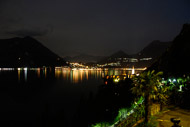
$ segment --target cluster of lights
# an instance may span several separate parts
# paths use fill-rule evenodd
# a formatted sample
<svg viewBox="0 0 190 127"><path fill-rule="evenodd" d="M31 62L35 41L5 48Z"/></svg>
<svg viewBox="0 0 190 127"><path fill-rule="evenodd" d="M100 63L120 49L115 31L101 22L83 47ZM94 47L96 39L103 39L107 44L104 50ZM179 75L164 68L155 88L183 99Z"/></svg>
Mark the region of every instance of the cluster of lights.
<svg viewBox="0 0 190 127"><path fill-rule="evenodd" d="M22 70L27 71L29 69L26 67L24 68L17 68L18 71Z"/></svg>
<svg viewBox="0 0 190 127"><path fill-rule="evenodd" d="M102 67L113 66L121 66L120 62L110 62L112 63L99 64L97 64L98 67Z"/></svg>
<svg viewBox="0 0 190 127"><path fill-rule="evenodd" d="M185 86L186 86L187 79L185 78L186 79L180 78L169 78L166 80L162 79L161 83L163 84L161 85L169 85L171 89L176 86L180 87L179 88L179 90L177 91L182 92L183 92L182 88Z"/></svg>
<svg viewBox="0 0 190 127"><path fill-rule="evenodd" d="M16 70L20 71L21 70L27 71L28 70L39 70L41 68L29 68L26 67L22 68L0 68L0 71L11 71Z"/></svg>
<svg viewBox="0 0 190 127"><path fill-rule="evenodd" d="M32 70L40 70L40 68L29 68L26 67L22 68L0 68L0 71L6 71L19 70L17 71L25 70L23 71Z"/></svg>
<svg viewBox="0 0 190 127"><path fill-rule="evenodd" d="M148 61L152 59L151 57L149 58L141 58L140 61Z"/></svg>
<svg viewBox="0 0 190 127"><path fill-rule="evenodd" d="M73 68L70 70L74 70L72 71L77 70L83 71L94 70L99 70L99 71L103 69L100 68Z"/></svg>
<svg viewBox="0 0 190 127"><path fill-rule="evenodd" d="M70 63L71 67L82 68L88 68L88 66L82 65L84 64L76 63Z"/></svg>
<svg viewBox="0 0 190 127"><path fill-rule="evenodd" d="M114 83L115 81L116 83L120 81L119 80L121 79L118 78L114 79Z"/></svg>
<svg viewBox="0 0 190 127"><path fill-rule="evenodd" d="M143 61L147 61L152 60L151 56L150 58L143 58L139 59L135 58L115 58L114 60L115 62L106 63L102 64L97 64L98 67L114 66L121 66L121 62L126 63L130 62L134 62L135 63L140 61L138 60Z"/></svg>
<svg viewBox="0 0 190 127"><path fill-rule="evenodd" d="M0 68L0 71L9 71L16 70L14 68Z"/></svg>
<svg viewBox="0 0 190 127"><path fill-rule="evenodd" d="M26 71L30 70L31 71L38 71L42 68L31 68L25 67L23 68L18 68L15 70L22 71L22 70Z"/></svg>

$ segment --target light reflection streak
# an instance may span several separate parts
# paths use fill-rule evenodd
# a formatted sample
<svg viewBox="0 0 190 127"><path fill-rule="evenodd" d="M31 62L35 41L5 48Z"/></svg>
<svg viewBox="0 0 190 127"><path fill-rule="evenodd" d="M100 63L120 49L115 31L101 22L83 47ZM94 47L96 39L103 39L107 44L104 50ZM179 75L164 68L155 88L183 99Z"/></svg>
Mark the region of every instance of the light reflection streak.
<svg viewBox="0 0 190 127"><path fill-rule="evenodd" d="M0 71L11 71L15 70L15 68L0 68Z"/></svg>
<svg viewBox="0 0 190 127"><path fill-rule="evenodd" d="M18 80L20 83L20 69L18 69Z"/></svg>
<svg viewBox="0 0 190 127"><path fill-rule="evenodd" d="M40 68L37 68L37 77L40 78Z"/></svg>
<svg viewBox="0 0 190 127"><path fill-rule="evenodd" d="M24 78L26 82L27 80L27 68L24 68Z"/></svg>
<svg viewBox="0 0 190 127"><path fill-rule="evenodd" d="M60 77L61 77L65 80L69 81L75 84L81 82L88 80L89 80L89 77L98 78L96 79L101 79L102 77L101 78L102 74L102 71L100 70L92 70L88 69L90 70L84 69L73 69L75 70L71 69L57 69L56 67L55 72L55 77L56 79L60 79Z"/></svg>
<svg viewBox="0 0 190 127"><path fill-rule="evenodd" d="M88 81L88 70L85 71L85 76Z"/></svg>
<svg viewBox="0 0 190 127"><path fill-rule="evenodd" d="M83 80L84 72L82 69L80 72L80 81L82 81Z"/></svg>
<svg viewBox="0 0 190 127"><path fill-rule="evenodd" d="M59 69L55 69L55 76L58 80L60 78L61 74L61 70ZM45 75L45 77L46 77L46 76Z"/></svg>
<svg viewBox="0 0 190 127"><path fill-rule="evenodd" d="M63 68L59 67L61 68L55 68L55 73L54 71L50 71L53 72L54 72L55 76L56 79L61 80L61 79L76 84L81 82L81 83L88 80L93 78L97 79L101 79L108 75L108 76L125 75L131 74L132 70L126 70L128 69L123 70L119 69L75 69L73 70L69 68ZM38 78L40 78L42 76L46 78L48 78L47 75L51 72L49 72L49 68L17 68L18 78L19 83L22 79L23 78L24 80L22 81L27 81L29 71L35 71ZM22 71L24 75L22 77Z"/></svg>
<svg viewBox="0 0 190 127"><path fill-rule="evenodd" d="M47 76L47 68L44 69L45 77L46 79Z"/></svg>
<svg viewBox="0 0 190 127"><path fill-rule="evenodd" d="M67 71L62 69L62 75L63 79L67 79L68 81L68 75Z"/></svg>
<svg viewBox="0 0 190 127"><path fill-rule="evenodd" d="M74 70L72 71L73 75L73 80L72 78L73 83L78 83L79 79L79 71L78 70Z"/></svg>

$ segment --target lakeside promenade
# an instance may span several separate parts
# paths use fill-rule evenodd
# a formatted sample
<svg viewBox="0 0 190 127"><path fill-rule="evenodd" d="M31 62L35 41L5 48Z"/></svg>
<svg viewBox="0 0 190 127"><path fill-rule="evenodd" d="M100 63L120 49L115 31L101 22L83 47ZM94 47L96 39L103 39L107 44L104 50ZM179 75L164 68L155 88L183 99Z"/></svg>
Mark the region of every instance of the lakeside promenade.
<svg viewBox="0 0 190 127"><path fill-rule="evenodd" d="M178 108L169 108L168 110L164 111L161 113L155 116L157 117L156 120L158 123L157 127L172 127L173 125L173 123L169 120L172 118L180 118L181 121L180 121L179 125L182 127L190 127L190 110L186 110Z"/></svg>

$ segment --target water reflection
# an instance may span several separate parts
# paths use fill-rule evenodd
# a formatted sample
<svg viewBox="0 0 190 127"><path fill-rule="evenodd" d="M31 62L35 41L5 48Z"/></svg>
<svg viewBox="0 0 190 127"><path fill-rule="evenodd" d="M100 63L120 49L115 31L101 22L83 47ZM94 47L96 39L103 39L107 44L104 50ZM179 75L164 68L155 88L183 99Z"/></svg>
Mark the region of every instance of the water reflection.
<svg viewBox="0 0 190 127"><path fill-rule="evenodd" d="M73 83L77 83L85 81L93 78L94 79L101 79L105 77L107 75L111 76L112 75L120 75L125 74L128 72L125 70L110 69L106 70L92 70L88 69L90 70L84 69L85 70L79 69L80 70L74 69L76 70L69 69L65 69L61 68L63 69L57 68L59 69L55 69L55 78L58 79L62 78L63 79L69 81Z"/></svg>
<svg viewBox="0 0 190 127"><path fill-rule="evenodd" d="M88 80L90 72L89 74L89 71L91 70L80 70L64 69L55 69L55 77L56 79L60 79L62 76L62 79L69 81L73 83L78 83L83 81ZM95 73L92 74L95 75L97 77ZM100 78L99 75L98 78Z"/></svg>
<svg viewBox="0 0 190 127"><path fill-rule="evenodd" d="M27 80L27 68L24 68L24 78L26 82Z"/></svg>
<svg viewBox="0 0 190 127"><path fill-rule="evenodd" d="M35 72L35 74L39 79L41 77L40 73L41 69L39 68L17 68L18 82L21 82L22 80L26 82L27 82L28 78L28 73L31 72ZM48 75L46 73L48 72L45 72L44 75ZM15 69L13 70L11 71L13 71L17 70Z"/></svg>
<svg viewBox="0 0 190 127"><path fill-rule="evenodd" d="M37 68L37 77L40 78L40 68Z"/></svg>
<svg viewBox="0 0 190 127"><path fill-rule="evenodd" d="M115 68L109 69L97 69L99 70L94 69L94 70L87 69L81 70L83 69L77 69L73 70L69 68L55 68L55 72L54 70L53 72L51 68L19 68L17 69L18 73L18 79L19 83L22 79L26 82L27 81L29 76L28 73L35 72L36 77L41 78L47 78L47 77L51 72L56 77L54 78L59 80L59 79L67 81L69 81L72 83L76 84L81 82L86 81L90 79L101 79L108 75L108 76L121 75L125 74L130 75L132 72L132 70L120 69L113 69Z"/></svg>
<svg viewBox="0 0 190 127"><path fill-rule="evenodd" d="M46 79L47 75L47 68L43 68L43 74L45 77Z"/></svg>
<svg viewBox="0 0 190 127"><path fill-rule="evenodd" d="M9 115L10 119L8 117L4 120L9 122L13 120L18 124L21 120L26 121L28 121L37 126L42 125L37 121L42 121L48 124L50 123L60 125L58 124L63 124L64 119L67 125L62 125L65 126L70 127L73 121L79 121L75 123L80 126L79 122L87 120L90 118L95 118L96 111L100 111L100 115L105 109L107 105L104 105L104 101L107 102L108 98L112 100L108 102L113 102L112 99L116 98L115 93L110 95L113 95L113 97L103 91L105 97L99 96L101 98L97 98L96 104L92 102L96 97L99 90L99 85L103 84L102 78L108 75L120 75L128 73L131 73L130 70L114 69L90 70L84 70L76 69L76 70L61 68L57 69L43 68L26 68L28 69L21 68L9 71L1 69L0 73L1 83L1 89L6 91L1 92L2 94L2 103L3 107L0 113L11 114ZM15 115L18 111L18 117L15 117ZM102 95L102 91L100 91L100 95ZM117 105L117 102L112 103ZM53 120L49 122L48 120ZM126 103L126 101L123 102Z"/></svg>
<svg viewBox="0 0 190 127"><path fill-rule="evenodd" d="M21 72L19 68L18 70L18 80L20 83L20 77L21 73L20 75Z"/></svg>

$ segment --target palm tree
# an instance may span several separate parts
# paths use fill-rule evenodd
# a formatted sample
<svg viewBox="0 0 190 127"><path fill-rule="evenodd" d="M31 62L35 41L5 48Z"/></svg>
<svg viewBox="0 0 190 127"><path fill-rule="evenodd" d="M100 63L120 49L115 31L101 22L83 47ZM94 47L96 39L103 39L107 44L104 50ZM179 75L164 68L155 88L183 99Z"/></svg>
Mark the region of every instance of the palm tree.
<svg viewBox="0 0 190 127"><path fill-rule="evenodd" d="M146 71L142 73L138 76L133 77L133 87L131 89L133 94L136 94L138 96L143 96L145 99L144 103L145 105L145 122L149 122L148 121L150 115L149 106L151 105L152 101L153 100L160 101L158 102L164 103L167 99L166 90L165 86L162 86L160 82L161 81L161 77L160 76L164 73L162 72L155 73L154 69L153 71Z"/></svg>

